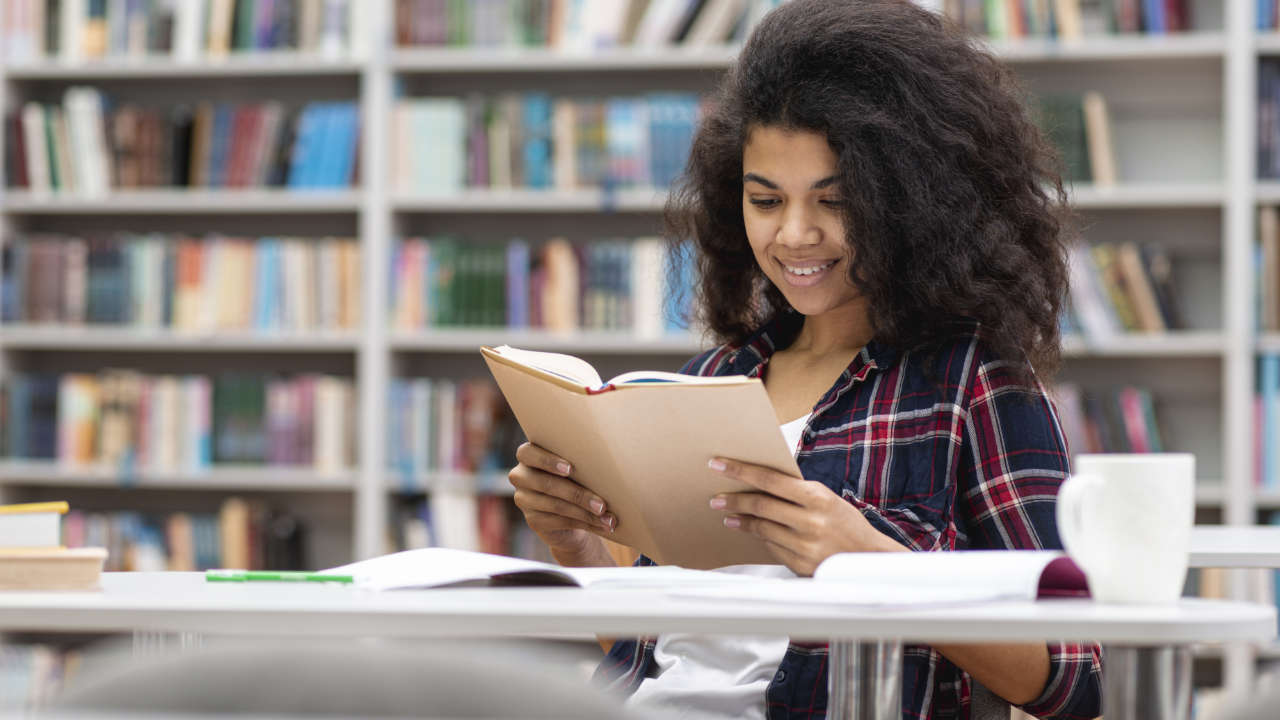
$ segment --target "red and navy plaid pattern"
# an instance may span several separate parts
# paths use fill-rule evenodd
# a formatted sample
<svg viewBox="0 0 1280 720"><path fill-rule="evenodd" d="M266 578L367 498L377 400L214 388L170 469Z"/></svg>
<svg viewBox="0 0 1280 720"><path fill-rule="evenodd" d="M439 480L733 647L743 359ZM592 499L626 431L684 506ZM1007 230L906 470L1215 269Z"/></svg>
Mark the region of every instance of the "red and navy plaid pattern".
<svg viewBox="0 0 1280 720"><path fill-rule="evenodd" d="M823 483L862 511L875 528L914 550L999 549L1060 549L1054 508L1059 486L1069 474L1069 459L1054 409L1042 387L1024 385L983 344L974 325L927 359L919 353L902 352L873 341L866 346L817 404L803 434L796 460L805 478ZM902 717L935 720L969 717L970 678L928 646L904 647ZM1100 714L1100 652L1097 645L1050 644L1050 678L1043 695L1022 709L1040 718L1092 718ZM767 714L772 720L824 718L827 704L827 646L793 642L766 692ZM701 353L682 368L687 374L761 377L775 348L787 347L801 326L802 316L789 311L778 316L739 347L723 346ZM653 671L654 638L616 641L596 676L628 695ZM654 564L642 555L638 564Z"/></svg>

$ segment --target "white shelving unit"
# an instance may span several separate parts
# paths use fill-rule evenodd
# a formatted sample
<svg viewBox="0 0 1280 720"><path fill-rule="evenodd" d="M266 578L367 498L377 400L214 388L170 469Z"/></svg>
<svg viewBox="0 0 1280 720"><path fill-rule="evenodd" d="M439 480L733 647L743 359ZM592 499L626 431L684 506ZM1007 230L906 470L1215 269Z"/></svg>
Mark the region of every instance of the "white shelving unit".
<svg viewBox="0 0 1280 720"><path fill-rule="evenodd" d="M198 475L139 476L132 488L338 492L352 515L326 546L350 548L343 560L382 553L390 495L406 487L384 464L387 387L395 375L423 373L484 375L475 348L500 343L586 355L603 371L661 364L673 368L702 346L690 335L643 341L626 334L592 333L564 336L541 332L450 329L401 334L386 326L385 267L397 237L447 230L468 237L548 237L567 223L586 237L657 235L664 196L660 190L472 191L437 197L401 193L391 182L389 127L395 87L410 95L548 88L557 93L599 95L648 90L709 88L716 72L729 67L735 49L608 52L581 56L543 50L397 49L392 44L390 0L369 1L367 55L356 62L275 53L188 64L160 61L68 65L60 62L0 67L0 107L77 83L100 84L123 96L180 88L220 98L333 96L335 86L352 89L361 106L360 187L340 192L234 191L130 191L97 198L0 190L0 232L57 231L64 227L145 230L155 217L176 230L198 232L227 226L279 229L340 227L361 238L365 325L358 333L264 337L247 334L189 336L166 332L0 326L0 377L30 361L106 350L180 369L190 361L252 363L266 357L283 369L313 363L351 368L360 394L359 467L334 476L287 468L216 470ZM1111 104L1121 179L1116 187L1077 186L1070 191L1090 239L1146 238L1168 244L1187 297L1188 330L1153 336L1123 336L1101 343L1067 338L1063 377L1088 382L1151 384L1174 447L1194 450L1200 459L1197 505L1233 524L1255 523L1259 509L1280 509L1280 494L1257 491L1253 479L1253 380L1256 353L1280 351L1280 337L1255 337L1252 314L1254 218L1258 203L1280 203L1280 182L1258 182L1255 171L1256 66L1260 57L1280 54L1280 35L1255 35L1252 1L1196 0L1193 15L1200 29L1186 35L1092 37L1076 43L1026 42L993 44L1033 93L1075 93L1098 88ZM0 489L54 487L73 500L76 487L102 488L120 484L111 470L71 470L52 464L2 462ZM1226 658L1228 686L1247 686L1253 658L1234 649ZM446 474L416 478L413 486L427 489L477 481ZM498 476L479 479L478 488L502 489L506 480Z"/></svg>

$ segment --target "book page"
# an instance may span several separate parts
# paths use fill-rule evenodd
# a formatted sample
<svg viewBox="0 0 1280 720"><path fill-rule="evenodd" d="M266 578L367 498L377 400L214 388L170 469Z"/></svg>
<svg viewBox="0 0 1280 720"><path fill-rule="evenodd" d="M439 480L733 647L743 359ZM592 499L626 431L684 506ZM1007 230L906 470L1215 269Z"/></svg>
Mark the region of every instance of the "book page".
<svg viewBox="0 0 1280 720"><path fill-rule="evenodd" d="M524 350L503 345L492 349L504 357L536 370L551 374L589 388L596 389L604 384L595 368L585 361L573 356L564 354Z"/></svg>
<svg viewBox="0 0 1280 720"><path fill-rule="evenodd" d="M623 373L612 378L606 383L617 386L627 384L660 383L675 383L703 385L740 384L746 382L747 378L741 375L729 376L698 376L662 371L645 371L641 370Z"/></svg>

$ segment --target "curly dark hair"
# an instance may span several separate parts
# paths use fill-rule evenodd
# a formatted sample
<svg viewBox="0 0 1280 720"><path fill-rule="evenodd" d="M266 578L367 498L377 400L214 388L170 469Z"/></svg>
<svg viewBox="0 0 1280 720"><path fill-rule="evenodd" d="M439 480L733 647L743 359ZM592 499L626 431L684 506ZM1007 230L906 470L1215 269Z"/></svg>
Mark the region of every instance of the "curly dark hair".
<svg viewBox="0 0 1280 720"><path fill-rule="evenodd" d="M765 126L824 134L837 159L837 181L844 200L846 239L854 252L849 277L869 304L875 339L900 349L929 353L977 320L984 342L998 358L1048 377L1060 363L1059 315L1068 285L1066 242L1072 228L1058 155L1026 112L1026 98L1008 70L959 27L907 0L792 0L769 13L755 29L710 104L696 134L687 166L666 203L666 236L678 245L693 240L700 280L695 304L698 318L719 341L738 344L788 303L759 268L747 240L742 209L744 145L751 128Z"/></svg>

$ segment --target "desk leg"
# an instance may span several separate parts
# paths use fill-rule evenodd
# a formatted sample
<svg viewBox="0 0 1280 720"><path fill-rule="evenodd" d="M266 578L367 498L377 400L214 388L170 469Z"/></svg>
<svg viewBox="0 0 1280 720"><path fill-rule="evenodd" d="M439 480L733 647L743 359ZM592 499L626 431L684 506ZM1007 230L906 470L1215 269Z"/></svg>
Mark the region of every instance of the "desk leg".
<svg viewBox="0 0 1280 720"><path fill-rule="evenodd" d="M1153 647L1103 646L1103 712L1107 720L1187 720L1190 714L1191 698L1191 650L1186 647Z"/></svg>
<svg viewBox="0 0 1280 720"><path fill-rule="evenodd" d="M175 633L160 631L154 631L134 630L132 636L132 650L134 657L142 657L173 652L183 652L202 648L204 644L204 636L197 633Z"/></svg>
<svg viewBox="0 0 1280 720"><path fill-rule="evenodd" d="M901 687L902 647L899 641L870 641L836 640L829 644L829 688L827 717L833 720L901 720Z"/></svg>

